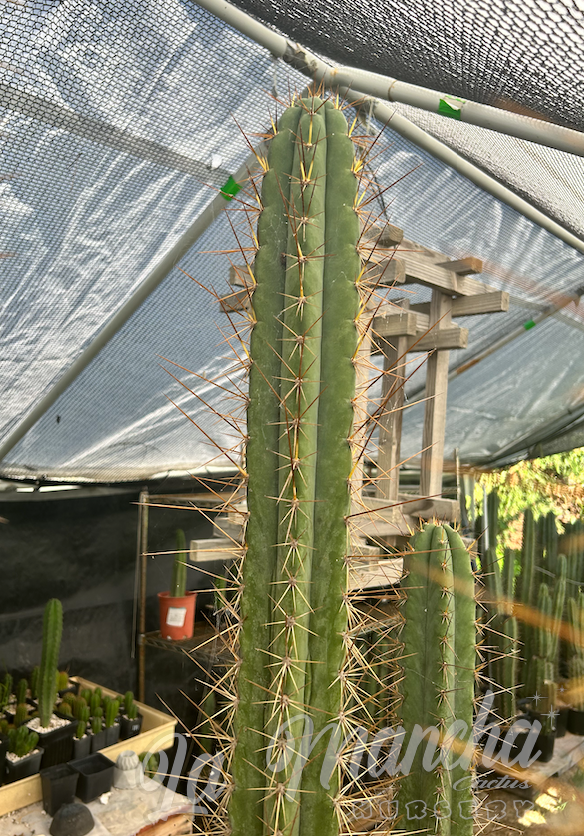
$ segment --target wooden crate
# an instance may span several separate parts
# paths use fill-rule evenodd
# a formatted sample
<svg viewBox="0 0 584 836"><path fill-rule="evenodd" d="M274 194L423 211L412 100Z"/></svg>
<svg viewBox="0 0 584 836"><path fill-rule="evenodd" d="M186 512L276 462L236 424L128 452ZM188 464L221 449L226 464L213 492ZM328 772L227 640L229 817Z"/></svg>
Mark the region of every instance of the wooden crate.
<svg viewBox="0 0 584 836"><path fill-rule="evenodd" d="M139 735L119 742L100 751L114 762L122 751L132 750L138 754L147 751L160 751L173 745L176 720L165 713L144 704L136 702L139 711L143 716L142 730ZM40 776L38 774L0 787L0 815L12 812L35 802L42 800L42 792ZM73 681L78 682L81 688L96 688L97 684L80 677L72 677ZM100 686L104 695L117 696L116 692Z"/></svg>

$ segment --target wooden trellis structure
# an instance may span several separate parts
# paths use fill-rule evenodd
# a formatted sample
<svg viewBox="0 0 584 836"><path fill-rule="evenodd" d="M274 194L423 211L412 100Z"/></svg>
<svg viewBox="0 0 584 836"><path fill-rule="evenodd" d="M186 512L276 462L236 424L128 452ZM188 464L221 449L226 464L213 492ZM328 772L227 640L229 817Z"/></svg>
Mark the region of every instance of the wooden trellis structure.
<svg viewBox="0 0 584 836"><path fill-rule="evenodd" d="M384 371L380 414L374 418L379 426L375 496L363 491L354 501L355 512L360 513L360 536L354 539L354 551L370 561L363 569L372 577L359 580L359 585L374 586L397 581L402 569L395 560L382 559L380 552L400 546L421 521L434 518L454 522L459 516L458 501L441 497L450 351L468 347L468 330L455 321L465 316L508 311L509 295L488 286L473 277L482 271L482 262L474 256L452 261L444 255L403 239L403 231L388 223L381 232L366 241L372 246L367 276L373 287L402 291L398 302L373 292L369 306L372 322L365 321L360 353L365 361L357 381L356 425L367 425L368 357L382 354ZM404 384L407 374L408 353L428 351L419 495L400 493L399 480L401 435L404 410ZM223 310L229 312L243 308L248 304L249 292L246 288L247 267L231 267L229 279L233 291L221 301ZM432 291L430 303L409 304L407 285L427 286Z"/></svg>

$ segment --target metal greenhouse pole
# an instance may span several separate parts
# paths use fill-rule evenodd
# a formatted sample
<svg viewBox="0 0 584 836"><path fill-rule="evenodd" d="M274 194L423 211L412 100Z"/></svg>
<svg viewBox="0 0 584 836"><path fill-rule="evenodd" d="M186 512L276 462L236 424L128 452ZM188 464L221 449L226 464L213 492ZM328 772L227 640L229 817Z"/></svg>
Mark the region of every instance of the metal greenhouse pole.
<svg viewBox="0 0 584 836"><path fill-rule="evenodd" d="M350 103L365 102L371 106L372 114L383 124L391 123L391 129L447 165L482 189L580 252L584 253L584 241L492 177L378 99L368 98L363 88L367 76L375 76L348 68L334 68L299 45L293 43L223 0L195 0L199 5L235 29L270 51L273 56L281 59L315 81L340 92ZM513 122L524 124L528 117L517 117L514 121L510 114L504 113L506 124ZM529 120L539 125L544 133L549 124L535 120ZM578 131L569 132L579 137ZM385 80L390 87L392 80ZM501 130L508 131L501 123ZM377 84L376 92L381 92ZM543 132L539 141L543 142Z"/></svg>

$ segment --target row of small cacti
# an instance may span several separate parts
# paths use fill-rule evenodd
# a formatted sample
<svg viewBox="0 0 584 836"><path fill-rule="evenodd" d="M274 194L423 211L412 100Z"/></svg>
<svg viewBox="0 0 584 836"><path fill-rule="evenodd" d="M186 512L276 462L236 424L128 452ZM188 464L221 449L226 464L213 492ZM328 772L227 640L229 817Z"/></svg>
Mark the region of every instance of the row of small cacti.
<svg viewBox="0 0 584 836"><path fill-rule="evenodd" d="M78 721L76 736L81 739L89 728L92 734L97 734L104 729L112 728L121 713L130 720L135 720L138 715L138 710L134 701L133 692L127 691L125 695L114 698L102 694L101 688L97 687L93 690L89 689L83 689L78 696L71 694L66 694L60 704L59 709L61 713Z"/></svg>

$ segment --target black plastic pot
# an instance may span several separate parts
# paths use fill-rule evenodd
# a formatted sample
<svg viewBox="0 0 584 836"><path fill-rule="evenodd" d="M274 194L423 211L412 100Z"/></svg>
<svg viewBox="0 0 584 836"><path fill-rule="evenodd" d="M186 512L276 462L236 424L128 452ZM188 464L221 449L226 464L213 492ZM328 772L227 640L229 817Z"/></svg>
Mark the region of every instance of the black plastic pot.
<svg viewBox="0 0 584 836"><path fill-rule="evenodd" d="M125 716L120 719L120 739L124 740L139 734L142 726L143 718L144 717L139 713L135 720L131 720Z"/></svg>
<svg viewBox="0 0 584 836"><path fill-rule="evenodd" d="M5 776L5 767L6 755L8 748L8 738L0 737L0 787L3 784Z"/></svg>
<svg viewBox="0 0 584 836"><path fill-rule="evenodd" d="M111 746L118 742L120 738L120 727L119 723L115 723L110 727L105 729L106 735L106 746Z"/></svg>
<svg viewBox="0 0 584 836"><path fill-rule="evenodd" d="M68 720L67 724L48 732L39 732L39 745L43 748L44 752L41 767L43 769L63 763L67 762L71 759L73 746L72 741L76 730L77 722L73 720Z"/></svg>
<svg viewBox="0 0 584 836"><path fill-rule="evenodd" d="M566 707L559 709L559 714L556 720L556 738L561 738L565 736L567 729L569 713L570 709Z"/></svg>
<svg viewBox="0 0 584 836"><path fill-rule="evenodd" d="M92 733L90 736L91 746L91 754L96 753L100 750L106 747L107 743L107 734L105 729L96 734Z"/></svg>
<svg viewBox="0 0 584 836"><path fill-rule="evenodd" d="M91 736L87 734L82 738L78 740L75 736L73 739L73 751L72 758L76 760L79 759L84 758L90 754L91 750Z"/></svg>
<svg viewBox="0 0 584 836"><path fill-rule="evenodd" d="M113 783L114 763L100 751L80 760L71 761L70 765L72 769L79 773L79 779L77 787L77 795L84 803L88 803L110 790Z"/></svg>
<svg viewBox="0 0 584 836"><path fill-rule="evenodd" d="M73 803L76 791L79 775L69 764L58 764L58 765L42 770L40 774L42 787L43 805L44 810L53 817L62 805Z"/></svg>
<svg viewBox="0 0 584 836"><path fill-rule="evenodd" d="M584 711L581 711L570 709L568 716L567 729L570 733L581 736L584 736Z"/></svg>
<svg viewBox="0 0 584 836"><path fill-rule="evenodd" d="M535 751L540 750L541 754L539 755L538 760L545 763L550 762L553 756L556 735L555 731L548 733L540 733L537 740Z"/></svg>
<svg viewBox="0 0 584 836"><path fill-rule="evenodd" d="M16 763L11 762L9 759L6 759L6 783L11 783L36 774L39 772L43 755L43 749L37 746L37 750Z"/></svg>

